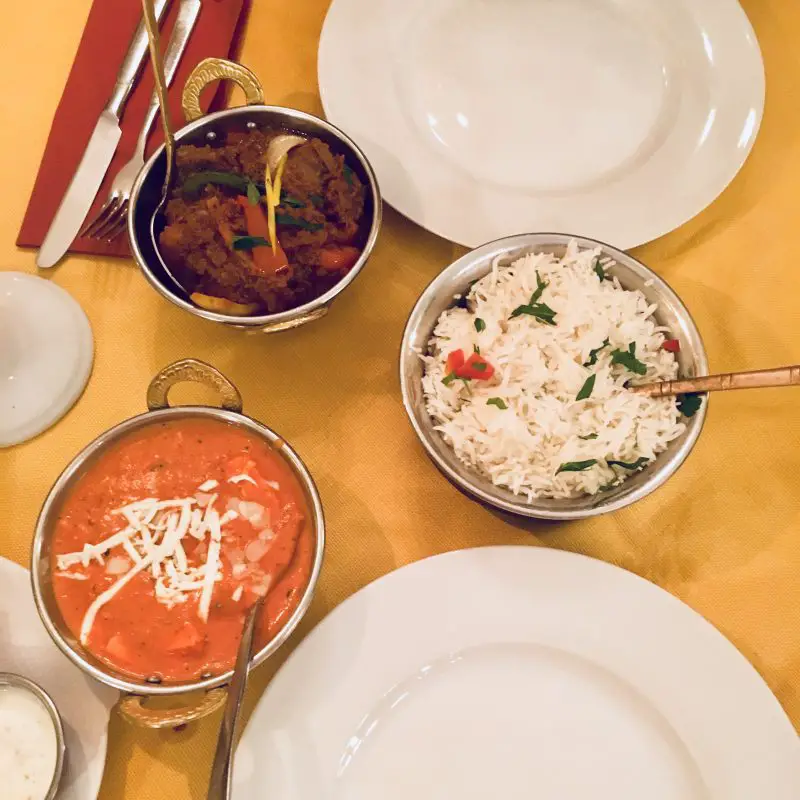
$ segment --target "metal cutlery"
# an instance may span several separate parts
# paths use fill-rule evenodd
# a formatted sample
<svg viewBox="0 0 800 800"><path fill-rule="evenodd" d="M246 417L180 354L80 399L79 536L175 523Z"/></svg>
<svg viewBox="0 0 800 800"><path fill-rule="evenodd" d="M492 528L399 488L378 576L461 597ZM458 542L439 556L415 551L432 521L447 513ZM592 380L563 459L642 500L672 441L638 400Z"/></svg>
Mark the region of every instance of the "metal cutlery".
<svg viewBox="0 0 800 800"><path fill-rule="evenodd" d="M48 268L54 266L66 252L78 233L92 204L115 152L121 136L120 119L133 87L144 63L148 46L148 36L142 21L137 28L118 74L114 89L105 108L100 115L86 149L40 248L36 262L39 268ZM169 0L155 0L154 7L157 21L162 18Z"/></svg>
<svg viewBox="0 0 800 800"><path fill-rule="evenodd" d="M260 597L248 612L244 625L233 676L228 688L228 694L212 769L207 796L207 800L228 800L231 796L231 783L233 768L235 738L236 728L250 667L257 618L264 604L264 598Z"/></svg>
<svg viewBox="0 0 800 800"><path fill-rule="evenodd" d="M676 395L757 388L783 387L800 385L800 364L771 369L720 374L631 386L630 390L635 393L653 397L676 396Z"/></svg>
<svg viewBox="0 0 800 800"><path fill-rule="evenodd" d="M106 202L95 217L84 228L80 235L101 240L112 241L125 230L127 213L132 188L136 178L144 163L145 148L150 131L159 109L158 92L154 91L137 143L134 154L115 176ZM165 82L167 87L171 84L201 10L201 0L181 0L179 11L167 48L164 63Z"/></svg>

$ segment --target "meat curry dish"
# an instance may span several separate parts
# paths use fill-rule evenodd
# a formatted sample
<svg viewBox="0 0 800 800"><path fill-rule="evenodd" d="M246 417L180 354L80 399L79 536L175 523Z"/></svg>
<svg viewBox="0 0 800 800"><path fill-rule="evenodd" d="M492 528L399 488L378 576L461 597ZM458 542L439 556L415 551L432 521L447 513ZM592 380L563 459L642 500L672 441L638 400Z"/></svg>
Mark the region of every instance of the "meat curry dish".
<svg viewBox="0 0 800 800"><path fill-rule="evenodd" d="M180 145L175 152L178 178L166 208L166 224L158 238L163 258L197 305L214 311L242 316L286 311L312 301L333 287L358 262L365 238L365 187L355 171L321 139L291 134L284 130L229 131L220 145Z"/></svg>

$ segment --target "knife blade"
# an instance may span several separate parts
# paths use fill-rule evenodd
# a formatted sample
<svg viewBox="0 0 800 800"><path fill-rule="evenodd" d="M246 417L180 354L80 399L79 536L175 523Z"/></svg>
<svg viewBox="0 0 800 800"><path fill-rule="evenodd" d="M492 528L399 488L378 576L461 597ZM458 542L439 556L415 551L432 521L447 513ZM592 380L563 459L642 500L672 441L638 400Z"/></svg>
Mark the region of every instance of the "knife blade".
<svg viewBox="0 0 800 800"><path fill-rule="evenodd" d="M101 113L80 162L55 215L37 256L36 263L39 268L49 268L55 265L66 252L80 230L108 169L121 137L120 119L135 82L144 64L148 51L148 39L143 20L139 22L117 77L114 89L105 108ZM168 0L155 0L156 19L160 21L168 5Z"/></svg>

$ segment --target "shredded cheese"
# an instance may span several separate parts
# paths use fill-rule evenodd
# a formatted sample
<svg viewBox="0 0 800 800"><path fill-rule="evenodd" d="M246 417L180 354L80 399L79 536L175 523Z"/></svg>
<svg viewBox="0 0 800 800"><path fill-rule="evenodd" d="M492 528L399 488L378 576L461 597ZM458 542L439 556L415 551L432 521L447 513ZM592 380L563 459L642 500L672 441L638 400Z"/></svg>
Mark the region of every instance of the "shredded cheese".
<svg viewBox="0 0 800 800"><path fill-rule="evenodd" d="M81 571L67 572L69 568L77 566L87 568L93 560L103 565L105 556L115 547L120 547L126 556L114 556L110 561L116 568L108 572L115 575L117 566L124 561L129 568L107 589L95 598L85 613L80 630L80 641L85 644L89 637L96 617L101 608L118 595L137 574L149 569L155 579L154 593L157 600L169 607L186 602L192 595L198 598L197 613L201 620L207 621L215 582L222 580L221 544L223 526L240 515L230 509L221 516L213 506L219 496L213 493L202 509L195 497L164 500L147 498L129 503L110 512L125 519L126 526L100 542L84 545L80 551L57 556L58 575L74 580L88 580L88 576ZM208 550L205 564L191 566L181 540L188 535L202 542L208 539ZM213 489L219 484L215 481L206 481L200 488Z"/></svg>
<svg viewBox="0 0 800 800"><path fill-rule="evenodd" d="M246 474L239 474L228 478L228 482L236 484L246 481L252 484L257 486L257 482L250 475Z"/></svg>

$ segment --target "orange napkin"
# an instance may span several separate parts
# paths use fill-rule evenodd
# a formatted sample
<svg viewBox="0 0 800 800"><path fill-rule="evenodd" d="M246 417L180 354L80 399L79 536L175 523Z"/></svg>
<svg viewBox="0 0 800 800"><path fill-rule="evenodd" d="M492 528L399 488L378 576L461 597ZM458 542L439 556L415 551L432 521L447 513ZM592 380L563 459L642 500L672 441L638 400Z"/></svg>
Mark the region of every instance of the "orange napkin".
<svg viewBox="0 0 800 800"><path fill-rule="evenodd" d="M42 161L16 244L25 247L39 247L43 240L88 142L100 113L107 102L134 31L142 16L141 0L94 0L77 53L53 121ZM247 18L249 0L205 0L169 93L173 124L177 126L184 124L180 97L185 80L198 62L207 57L235 57L234 51ZM118 171L132 156L153 90L153 75L148 63L129 99L121 120L122 139L87 219L93 218L105 202L111 182ZM123 257L129 255L127 237L122 236L112 243L78 238L69 251ZM179 0L173 0L161 26L162 44L166 43L178 12ZM148 145L149 153L163 141L158 117ZM214 94L210 93L201 100L205 109L222 101L224 91L219 90Z"/></svg>

